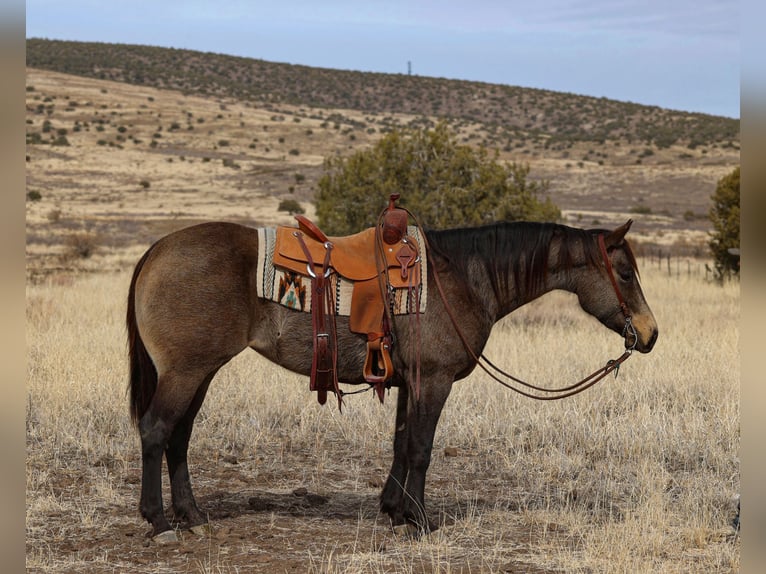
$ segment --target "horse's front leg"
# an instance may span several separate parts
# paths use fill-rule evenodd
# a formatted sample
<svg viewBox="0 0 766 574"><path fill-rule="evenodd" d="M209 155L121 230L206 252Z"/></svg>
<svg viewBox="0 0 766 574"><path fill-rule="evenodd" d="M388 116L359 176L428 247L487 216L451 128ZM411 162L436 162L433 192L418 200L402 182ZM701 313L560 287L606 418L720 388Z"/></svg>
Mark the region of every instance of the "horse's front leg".
<svg viewBox="0 0 766 574"><path fill-rule="evenodd" d="M408 431L407 460L408 470L403 503L403 513L405 521L417 527L419 533L429 533L437 528L427 517L424 494L426 474L430 465L435 431L444 405L452 387L452 381L443 379L421 381L421 395L419 400L410 400L408 404L407 423Z"/></svg>
<svg viewBox="0 0 766 574"><path fill-rule="evenodd" d="M381 510L389 515L393 525L405 524L405 519L403 513L404 486L407 478L408 467L407 454L408 441L407 420L408 386L404 383L398 387L397 396L397 407L394 438L394 454L391 469L381 494L380 501Z"/></svg>
<svg viewBox="0 0 766 574"><path fill-rule="evenodd" d="M444 405L452 387L452 381L441 379L437 382L421 381L421 397L416 402L405 385L399 389L394 446L394 459L390 474L381 495L381 509L388 513L394 526L409 524L415 526L419 533L427 533L437 528L427 518L424 496L426 474L430 464L434 437L437 424Z"/></svg>

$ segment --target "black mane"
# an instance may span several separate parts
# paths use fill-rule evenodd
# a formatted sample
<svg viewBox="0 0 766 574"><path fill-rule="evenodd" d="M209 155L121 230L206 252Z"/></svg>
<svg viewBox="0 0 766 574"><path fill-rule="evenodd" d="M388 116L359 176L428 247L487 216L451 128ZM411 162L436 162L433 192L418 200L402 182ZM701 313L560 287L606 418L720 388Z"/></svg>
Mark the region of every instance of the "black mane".
<svg viewBox="0 0 766 574"><path fill-rule="evenodd" d="M484 264L496 295L507 293L508 283L511 279L519 290L519 295L525 299L540 290L544 284L551 263L556 264L564 271L570 270L576 262L584 257L586 265L599 266L602 258L595 237L606 230L585 230L552 223L514 222L499 222L485 226L444 230L431 230L426 232L428 242L434 252L444 258L456 276L467 279L469 262L477 260ZM557 262L549 262L550 245L554 238L561 238Z"/></svg>

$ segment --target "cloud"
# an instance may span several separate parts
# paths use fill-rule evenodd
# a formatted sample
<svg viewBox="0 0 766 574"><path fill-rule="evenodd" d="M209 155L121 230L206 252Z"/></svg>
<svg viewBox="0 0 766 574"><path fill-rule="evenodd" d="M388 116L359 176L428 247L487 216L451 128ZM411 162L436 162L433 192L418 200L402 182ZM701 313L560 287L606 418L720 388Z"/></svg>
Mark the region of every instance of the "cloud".
<svg viewBox="0 0 766 574"><path fill-rule="evenodd" d="M686 36L705 36L726 37L736 41L739 28L739 3L735 0L675 0L671 2L664 0L553 0L534 5L527 14L530 24L547 29L555 28L573 31L596 31L635 34L664 34Z"/></svg>

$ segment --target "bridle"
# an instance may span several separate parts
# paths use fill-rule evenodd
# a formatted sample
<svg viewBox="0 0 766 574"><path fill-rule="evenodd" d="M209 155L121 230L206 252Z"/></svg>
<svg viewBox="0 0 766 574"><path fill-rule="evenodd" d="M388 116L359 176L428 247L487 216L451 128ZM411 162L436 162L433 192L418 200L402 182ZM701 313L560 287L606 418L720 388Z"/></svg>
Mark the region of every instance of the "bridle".
<svg viewBox="0 0 766 574"><path fill-rule="evenodd" d="M598 245L609 277L614 291L616 295L623 315L625 319L625 325L622 334L623 338L627 338L628 333L633 337L633 343L630 348L631 351L634 350L638 340L637 333L632 323L632 315L623 297L615 276L611 262L608 256L608 251L605 245L604 234L602 233L598 235Z"/></svg>
<svg viewBox="0 0 766 574"><path fill-rule="evenodd" d="M526 397L541 400L558 400L577 394L591 387L612 372L617 376L620 366L630 357L638 342L637 333L632 323L632 316L617 283L604 240L604 234L599 234L598 243L605 267L620 306L621 311L625 319L625 326L621 335L625 338L629 335L633 337L633 342L619 358L608 360L605 365L579 381L568 386L552 389L533 385L513 376L495 365L482 354L477 356L466 339L460 328L453 310L449 304L440 281L436 265L432 266L434 281L448 315L465 349L478 366L484 370L490 377L505 387ZM524 390L500 378L501 376L530 390ZM431 251L426 239L425 233L421 233L427 250ZM542 395L536 393L548 393Z"/></svg>

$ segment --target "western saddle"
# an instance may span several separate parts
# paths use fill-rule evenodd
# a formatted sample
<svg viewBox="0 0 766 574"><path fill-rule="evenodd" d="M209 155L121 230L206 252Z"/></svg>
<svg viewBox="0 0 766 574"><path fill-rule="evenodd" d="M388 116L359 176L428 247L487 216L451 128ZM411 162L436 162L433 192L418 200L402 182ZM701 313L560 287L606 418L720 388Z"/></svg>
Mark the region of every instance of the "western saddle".
<svg viewBox="0 0 766 574"><path fill-rule="evenodd" d="M414 312L419 313L420 305L418 300L421 277L419 247L415 239L407 234L408 211L395 206L400 194L391 194L388 207L381 214L377 226L347 237L328 237L311 221L300 215L295 216L299 227L277 227L273 265L310 278L311 287L311 307L313 331L313 353L310 388L317 393L318 403L325 404L328 389L337 395L340 408L343 394L339 390L336 370L337 358L334 288L339 276L353 283L349 321L349 331L367 336L367 354L363 369L364 379L375 387L379 400L383 401L385 384L393 374L391 352L394 341L391 329L391 297L394 289L406 288L415 299Z"/></svg>

